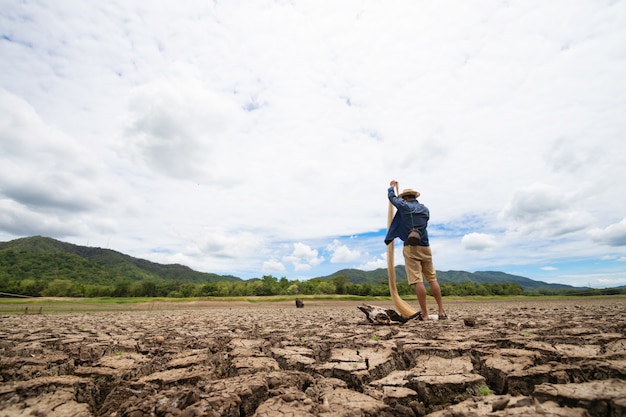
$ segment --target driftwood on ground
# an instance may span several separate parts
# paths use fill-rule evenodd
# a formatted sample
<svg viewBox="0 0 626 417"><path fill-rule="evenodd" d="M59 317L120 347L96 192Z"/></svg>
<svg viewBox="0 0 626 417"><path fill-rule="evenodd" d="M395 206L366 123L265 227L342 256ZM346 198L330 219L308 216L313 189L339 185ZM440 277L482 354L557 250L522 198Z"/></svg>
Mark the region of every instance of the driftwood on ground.
<svg viewBox="0 0 626 417"><path fill-rule="evenodd" d="M404 317L393 309L386 309L382 307L364 304L363 305L356 307L360 310L366 315L367 320L371 323L384 325L388 325L392 322L396 322L405 323L411 319L417 317L418 313L415 314L408 317Z"/></svg>

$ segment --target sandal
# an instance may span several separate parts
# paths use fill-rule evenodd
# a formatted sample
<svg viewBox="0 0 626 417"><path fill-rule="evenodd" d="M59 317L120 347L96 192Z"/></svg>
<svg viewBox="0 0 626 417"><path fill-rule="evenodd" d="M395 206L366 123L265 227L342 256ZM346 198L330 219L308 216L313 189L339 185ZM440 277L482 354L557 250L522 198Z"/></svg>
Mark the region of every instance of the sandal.
<svg viewBox="0 0 626 417"><path fill-rule="evenodd" d="M445 313L444 315L440 315L438 316L438 320L448 320L448 317Z"/></svg>

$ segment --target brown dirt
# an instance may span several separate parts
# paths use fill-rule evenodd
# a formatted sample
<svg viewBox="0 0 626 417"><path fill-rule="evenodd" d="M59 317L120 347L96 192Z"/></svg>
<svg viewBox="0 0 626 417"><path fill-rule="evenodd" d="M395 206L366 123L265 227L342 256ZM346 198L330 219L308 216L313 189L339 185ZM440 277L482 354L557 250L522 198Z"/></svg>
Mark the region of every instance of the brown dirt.
<svg viewBox="0 0 626 417"><path fill-rule="evenodd" d="M428 416L432 417L495 416L626 416L626 299L609 297L600 299L487 301L447 301L450 320L386 325L371 325L354 301L305 301L304 308L296 309L294 302L270 303L229 302L155 303L133 311L50 313L44 308L41 314L0 315L0 416L80 417L85 416L136 417L263 416ZM376 303L385 308L393 308L389 303Z"/></svg>

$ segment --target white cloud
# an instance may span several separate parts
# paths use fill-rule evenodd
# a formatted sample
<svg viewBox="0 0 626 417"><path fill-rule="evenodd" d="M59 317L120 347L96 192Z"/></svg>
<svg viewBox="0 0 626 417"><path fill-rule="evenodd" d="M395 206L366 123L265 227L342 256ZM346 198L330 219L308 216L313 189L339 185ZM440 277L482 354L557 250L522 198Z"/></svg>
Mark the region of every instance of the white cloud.
<svg viewBox="0 0 626 417"><path fill-rule="evenodd" d="M497 242L495 236L489 234L479 233L470 233L463 236L462 240L462 244L465 250L481 251L486 250L492 248L497 245Z"/></svg>
<svg viewBox="0 0 626 417"><path fill-rule="evenodd" d="M328 275L341 267L385 267L384 258L374 255L384 248L379 231L386 226L386 186L392 178L423 193L419 200L431 208L430 235L437 266L464 269L530 264L529 271L573 259L621 256L620 223L605 225L625 216L618 196L626 194L626 143L624 53L626 3L579 2L574 5L550 2L486 3L479 8L460 1L447 6L406 1L391 6L374 1L348 1L328 7L323 2L265 2L255 3L186 1L184 5L113 0L105 3L58 2L6 4L0 17L0 215L0 240L43 233L80 244L102 245L151 260L183 262L196 269L254 278L273 268L290 278ZM476 256L465 257L463 248L474 248Z"/></svg>
<svg viewBox="0 0 626 417"><path fill-rule="evenodd" d="M269 261L267 261L263 262L262 271L264 273L282 273L286 272L286 268L285 267L281 262L273 260Z"/></svg>
<svg viewBox="0 0 626 417"><path fill-rule="evenodd" d="M231 141L228 145L228 127L243 123L236 118L238 110L232 98L222 97L208 89L195 75L183 72L178 79L145 84L132 90L130 101L130 120L125 132L123 144L136 156L146 162L155 173L182 179L194 179L200 180L217 176L223 170L219 167L223 162L235 160L231 146L236 145Z"/></svg>
<svg viewBox="0 0 626 417"><path fill-rule="evenodd" d="M520 188L514 192L510 200L500 214L501 218L508 222L511 232L524 235L531 234L537 234L549 238L554 238L571 233L583 230L593 224L593 218L591 214L580 209L580 205L577 203L578 197L575 193L568 194L566 190L540 183L536 183L529 186Z"/></svg>
<svg viewBox="0 0 626 417"><path fill-rule="evenodd" d="M363 270L368 271L376 270L377 269L387 268L387 258L386 253L380 255L380 257L375 258L360 265L356 268Z"/></svg>
<svg viewBox="0 0 626 417"><path fill-rule="evenodd" d="M619 247L626 246L626 217L618 223L610 225L603 229L597 228L589 231L589 233L594 242L605 245Z"/></svg>
<svg viewBox="0 0 626 417"><path fill-rule="evenodd" d="M356 250L351 250L346 244L341 244L338 240L334 240L327 248L332 254L330 261L332 263L346 263L351 262L358 259L361 255L360 251Z"/></svg>
<svg viewBox="0 0 626 417"><path fill-rule="evenodd" d="M0 229L17 236L38 234L67 237L113 232L117 224L116 217L120 212L119 205L123 199L126 208L121 211L131 210L136 201L133 195L128 193L128 189L114 174L107 179L103 178L106 168L93 150L44 121L26 101L4 89L0 89L0 112L3 116L0 121L0 147L2 162L0 166L0 205L4 214L0 217ZM102 215L93 216L94 211Z"/></svg>
<svg viewBox="0 0 626 417"><path fill-rule="evenodd" d="M522 222L535 221L538 216L560 211L567 203L566 198L560 190L554 187L539 183L535 183L530 186L518 189L513 195L508 205L505 209L503 215L516 221Z"/></svg>
<svg viewBox="0 0 626 417"><path fill-rule="evenodd" d="M303 243L298 242L293 244L293 252L289 255L284 257L282 261L292 263L296 271L308 271L313 267L318 265L324 261L324 257L318 257L318 251Z"/></svg>

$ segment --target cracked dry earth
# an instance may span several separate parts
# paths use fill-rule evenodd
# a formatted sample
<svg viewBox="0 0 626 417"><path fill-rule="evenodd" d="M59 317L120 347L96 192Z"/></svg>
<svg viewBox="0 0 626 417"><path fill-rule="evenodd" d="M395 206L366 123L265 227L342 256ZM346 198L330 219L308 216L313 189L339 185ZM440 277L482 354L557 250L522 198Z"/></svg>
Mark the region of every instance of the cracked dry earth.
<svg viewBox="0 0 626 417"><path fill-rule="evenodd" d="M174 309L164 305L157 309L125 312L53 313L0 315L0 416L70 417L105 416L115 417L287 416L418 416L441 417L502 416L626 416L626 298L607 298L590 300L527 300L500 302L448 301L449 321L423 322L412 320L404 324L376 325L369 323L356 302L307 302L302 310L289 303L207 302Z"/></svg>

